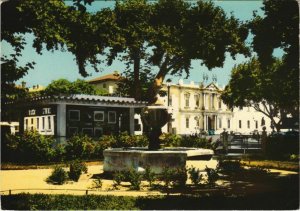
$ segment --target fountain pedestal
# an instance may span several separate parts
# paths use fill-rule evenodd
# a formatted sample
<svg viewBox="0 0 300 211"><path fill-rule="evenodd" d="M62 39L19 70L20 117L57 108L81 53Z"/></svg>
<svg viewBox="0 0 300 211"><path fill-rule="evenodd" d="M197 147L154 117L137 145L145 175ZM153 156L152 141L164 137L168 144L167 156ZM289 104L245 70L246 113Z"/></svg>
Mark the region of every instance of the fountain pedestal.
<svg viewBox="0 0 300 211"><path fill-rule="evenodd" d="M104 151L104 173L111 173L119 171L129 170L131 167L137 171L142 171L146 168L149 167L153 172L157 174L161 173L165 167L172 169L185 168L187 159L198 160L208 160L213 156L213 151L208 149L190 148L170 148L158 150L147 150L147 148L115 148L113 149L108 149Z"/></svg>

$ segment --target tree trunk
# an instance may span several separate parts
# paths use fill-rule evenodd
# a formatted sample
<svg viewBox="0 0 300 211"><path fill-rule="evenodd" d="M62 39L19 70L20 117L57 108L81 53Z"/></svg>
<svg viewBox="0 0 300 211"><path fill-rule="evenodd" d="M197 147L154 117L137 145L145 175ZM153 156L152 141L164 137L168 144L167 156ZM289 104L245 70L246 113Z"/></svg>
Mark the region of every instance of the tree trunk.
<svg viewBox="0 0 300 211"><path fill-rule="evenodd" d="M134 59L134 96L135 100L140 101L141 99L141 92L140 75L140 58L139 54L137 54Z"/></svg>

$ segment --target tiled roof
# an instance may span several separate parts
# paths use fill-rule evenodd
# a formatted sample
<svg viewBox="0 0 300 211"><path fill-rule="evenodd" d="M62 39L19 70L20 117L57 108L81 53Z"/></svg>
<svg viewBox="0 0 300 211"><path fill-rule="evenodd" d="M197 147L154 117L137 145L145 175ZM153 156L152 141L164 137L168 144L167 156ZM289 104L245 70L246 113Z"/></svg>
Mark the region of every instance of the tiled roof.
<svg viewBox="0 0 300 211"><path fill-rule="evenodd" d="M122 97L106 96L91 95L81 94L71 94L73 95L69 95L49 96L43 96L32 98L27 100L27 102L29 101L33 102L34 101L39 101L50 100L53 102L61 100L72 101L76 101L95 102L114 103L118 103L135 104L146 105L146 102L142 101L137 101L133 98Z"/></svg>
<svg viewBox="0 0 300 211"><path fill-rule="evenodd" d="M120 74L116 73L112 73L114 74L110 74L102 76L89 80L88 81L89 83L93 83L98 82L110 80L116 81L120 79L121 79L121 78Z"/></svg>

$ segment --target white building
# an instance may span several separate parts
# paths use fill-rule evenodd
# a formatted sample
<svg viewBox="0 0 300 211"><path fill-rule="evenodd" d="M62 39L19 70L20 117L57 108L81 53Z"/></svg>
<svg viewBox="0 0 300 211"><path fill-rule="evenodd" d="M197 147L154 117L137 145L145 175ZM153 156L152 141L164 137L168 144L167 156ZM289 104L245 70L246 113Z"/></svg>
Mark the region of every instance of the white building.
<svg viewBox="0 0 300 211"><path fill-rule="evenodd" d="M177 134L193 134L198 133L203 130L207 132L213 130L216 135L224 131L222 130L244 133L242 134L247 134L255 130L262 131L262 127L266 125L267 132L272 132L270 119L260 112L255 111L253 107L244 107L243 109L235 108L232 110L225 105L220 98L223 89L216 84L212 83L205 85L193 82L185 85L181 78L177 84L164 84L162 90L166 91L169 95L169 106L168 103L168 95L163 98L164 104L172 115L172 121L163 127L163 132L167 132ZM108 80L109 77L109 84L113 89L114 92L117 88L118 78L116 75L110 74L89 81L97 87L102 87L107 86ZM141 124L139 115L135 115L135 119L136 123Z"/></svg>
<svg viewBox="0 0 300 211"><path fill-rule="evenodd" d="M205 86L202 84L197 84L193 82L184 85L183 80L179 80L178 84L174 84L164 85L163 89L169 93L169 107L168 104L168 95L164 97L164 103L172 114L172 120L170 123L163 127L163 132L166 132L180 134L193 134L198 133L201 131L208 131L213 130L215 134L219 134L225 129L228 131L239 132L244 134L248 134L254 130L261 131L263 126L266 126L268 132L271 132L271 122L265 115L260 112L255 111L253 107L244 107L243 109L235 108L232 110L225 105L220 98L222 91L223 90L214 83L211 83Z"/></svg>

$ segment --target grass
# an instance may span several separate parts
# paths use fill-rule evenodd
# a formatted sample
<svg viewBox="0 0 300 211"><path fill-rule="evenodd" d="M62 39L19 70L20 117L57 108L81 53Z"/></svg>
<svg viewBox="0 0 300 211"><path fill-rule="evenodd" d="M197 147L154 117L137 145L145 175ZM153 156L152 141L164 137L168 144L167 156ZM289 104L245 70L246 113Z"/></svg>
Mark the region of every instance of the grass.
<svg viewBox="0 0 300 211"><path fill-rule="evenodd" d="M229 194L225 192L214 194L207 193L202 195L188 196L190 195L170 196L152 196L146 197L112 196L100 196L96 195L80 196L68 195L22 194L1 197L1 204L3 209L16 210L117 210L167 210L186 209L190 210L217 209L280 209L284 210L289 209L297 209L299 205L298 195L294 193L278 192L268 192L245 195L239 195Z"/></svg>
<svg viewBox="0 0 300 211"><path fill-rule="evenodd" d="M242 160L241 163L243 165L255 167L257 166L266 168L283 170L299 172L299 164L298 162L284 161L265 160Z"/></svg>

